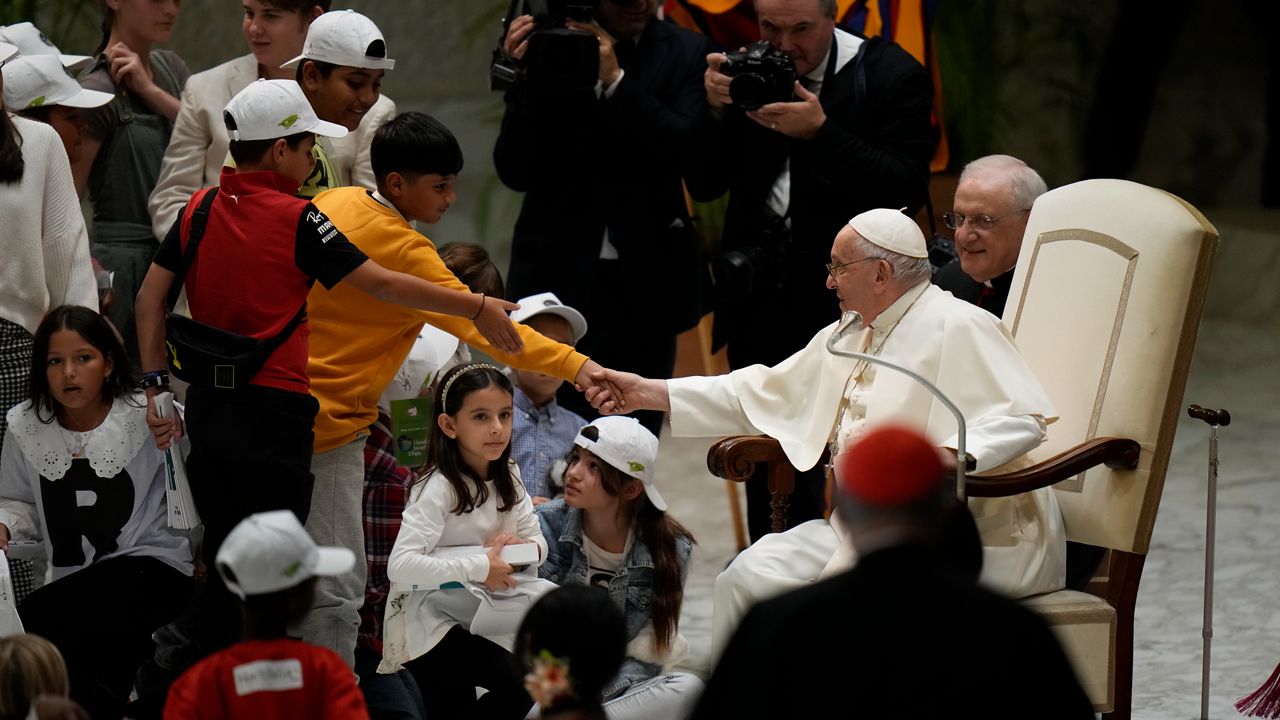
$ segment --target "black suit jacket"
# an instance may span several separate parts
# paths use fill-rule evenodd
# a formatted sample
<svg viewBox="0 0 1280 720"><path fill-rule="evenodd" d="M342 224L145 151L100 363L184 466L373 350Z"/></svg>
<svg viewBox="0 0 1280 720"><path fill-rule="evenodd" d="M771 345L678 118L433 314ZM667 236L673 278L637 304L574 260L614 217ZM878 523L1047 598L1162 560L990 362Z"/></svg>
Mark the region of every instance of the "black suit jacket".
<svg viewBox="0 0 1280 720"><path fill-rule="evenodd" d="M710 51L705 37L656 19L641 34L614 95L607 100L598 99L592 90L568 93L535 93L522 83L507 93L505 114L493 157L500 178L509 188L526 193L514 233L507 285L511 298L551 290L564 302L592 315L592 282L606 227L619 255L621 273L608 289L646 307L645 326L633 328L637 341L652 333L674 334L695 324L702 313L700 291L704 275L699 242L692 228L681 183L695 137L695 124L703 120L705 55Z"/></svg>
<svg viewBox="0 0 1280 720"><path fill-rule="evenodd" d="M959 260L954 260L935 271L932 282L942 289L950 292L957 298L976 305L999 318L1002 314L1010 291L1014 272L1012 269L1005 273L992 279L990 289L964 273Z"/></svg>
<svg viewBox="0 0 1280 720"><path fill-rule="evenodd" d="M759 604L748 613L730 642L695 711L693 718L805 718L828 717L893 718L1094 718L1092 708L1051 631L1039 617L1014 602L976 585L970 577L947 570L929 550L905 545L870 553L847 573Z"/></svg>
<svg viewBox="0 0 1280 720"><path fill-rule="evenodd" d="M792 242L783 255L781 284L740 304L716 308L716 344L729 343L729 362L735 368L761 362L771 366L803 347L817 330L838 318L839 310L833 293L825 289L825 268L834 236L849 219L864 210L882 207L917 209L924 202L934 141L930 123L933 85L928 71L900 47L879 37L865 41L858 56L822 84L820 100L828 119L812 141L796 140L764 128L731 107L704 142L700 171L690 178L690 190L699 200L730 192L722 248L730 249L751 243L760 227L769 194L789 155L791 179L790 208Z"/></svg>

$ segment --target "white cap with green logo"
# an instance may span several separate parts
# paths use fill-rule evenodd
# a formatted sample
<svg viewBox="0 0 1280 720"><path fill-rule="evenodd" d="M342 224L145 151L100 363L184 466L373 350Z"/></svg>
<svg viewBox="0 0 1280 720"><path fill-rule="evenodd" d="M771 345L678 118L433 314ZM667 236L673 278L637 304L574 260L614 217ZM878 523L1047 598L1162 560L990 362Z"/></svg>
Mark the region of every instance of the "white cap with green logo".
<svg viewBox="0 0 1280 720"><path fill-rule="evenodd" d="M598 418L582 428L574 440L574 444L589 451L614 468L629 476L643 481L645 494L658 510L665 511L667 507L654 482L655 467L658 453L658 439L634 418L621 416L607 416Z"/></svg>
<svg viewBox="0 0 1280 720"><path fill-rule="evenodd" d="M40 107L59 105L64 107L85 108L101 107L116 97L111 94L82 88L77 82L68 75L60 59L55 55L23 55L3 65L3 93L4 103L11 111L20 111Z"/></svg>
<svg viewBox="0 0 1280 720"><path fill-rule="evenodd" d="M303 132L310 132L327 137L340 138L348 135L348 130L340 125L324 121L318 118L299 85L294 80L272 80L260 79L251 83L228 102L224 112L234 124L234 129L228 128L230 138L235 141L265 140L279 138Z"/></svg>

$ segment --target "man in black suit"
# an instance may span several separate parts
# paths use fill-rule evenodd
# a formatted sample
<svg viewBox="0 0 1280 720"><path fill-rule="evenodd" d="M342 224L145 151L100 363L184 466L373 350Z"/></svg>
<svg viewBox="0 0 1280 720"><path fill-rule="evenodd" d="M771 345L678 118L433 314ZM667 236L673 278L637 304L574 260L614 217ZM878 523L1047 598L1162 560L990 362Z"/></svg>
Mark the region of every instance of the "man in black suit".
<svg viewBox="0 0 1280 720"><path fill-rule="evenodd" d="M1016 603L975 584L981 555L977 533L967 508L951 495L938 450L915 430L886 426L873 430L840 457L840 510L860 559L851 571L756 605L739 626L700 699L694 718L866 717L947 718L1094 718L1092 708L1058 643L1044 621Z"/></svg>
<svg viewBox="0 0 1280 720"><path fill-rule="evenodd" d="M729 90L732 79L719 71L725 55L710 55L704 83L713 117L700 171L690 178L690 191L700 199L730 191L722 250L755 256L755 274L749 283L722 256L712 261L718 299L714 337L716 347L728 343L728 361L733 370L755 364L774 365L804 347L816 332L840 315L835 298L825 290L825 263L829 262L830 240L849 219L870 208L919 208L925 199L934 140L930 125L932 83L928 71L900 47L882 38L864 39L836 28L836 0L755 0L762 38L793 60L797 76L794 101L774 103L746 113L735 106ZM822 516L822 478L815 473L800 476L790 504L792 525ZM763 475L747 482L749 526L753 540L769 531L769 499Z"/></svg>
<svg viewBox="0 0 1280 720"><path fill-rule="evenodd" d="M591 329L578 348L604 364L655 377L670 377L674 364L676 334L695 325L702 314L701 291L704 275L699 241L692 228L681 183L703 107L702 76L709 47L704 37L655 18L659 0L600 0L595 7L595 23L567 22L570 28L595 34L599 44L599 74L595 87L546 87L521 79L506 95L506 110L493 158L500 178L509 188L526 193L514 234L507 288L511 298L552 291L566 304L582 311ZM510 23L503 49L517 60L526 58L534 19L524 15ZM570 387L561 392L561 402L589 418L596 414ZM661 414L645 413L637 417L655 433L660 432Z"/></svg>
<svg viewBox="0 0 1280 720"><path fill-rule="evenodd" d="M944 223L955 232L955 243L958 259L940 268L934 276L934 283L958 298L973 303L999 317L1003 313L1031 208L1036 198L1047 190L1046 184L1036 171L1017 158L1006 155L989 155L968 163L962 171L954 198L953 209L943 214Z"/></svg>

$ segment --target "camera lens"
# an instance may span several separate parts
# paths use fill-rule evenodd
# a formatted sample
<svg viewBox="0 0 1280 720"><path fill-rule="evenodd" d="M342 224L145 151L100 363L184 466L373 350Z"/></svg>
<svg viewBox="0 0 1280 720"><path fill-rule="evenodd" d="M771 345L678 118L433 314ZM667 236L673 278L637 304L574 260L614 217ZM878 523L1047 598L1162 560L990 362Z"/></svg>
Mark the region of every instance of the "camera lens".
<svg viewBox="0 0 1280 720"><path fill-rule="evenodd" d="M729 94L734 104L745 110L754 110L768 103L767 97L769 86L764 77L755 73L744 73L733 78L730 83Z"/></svg>

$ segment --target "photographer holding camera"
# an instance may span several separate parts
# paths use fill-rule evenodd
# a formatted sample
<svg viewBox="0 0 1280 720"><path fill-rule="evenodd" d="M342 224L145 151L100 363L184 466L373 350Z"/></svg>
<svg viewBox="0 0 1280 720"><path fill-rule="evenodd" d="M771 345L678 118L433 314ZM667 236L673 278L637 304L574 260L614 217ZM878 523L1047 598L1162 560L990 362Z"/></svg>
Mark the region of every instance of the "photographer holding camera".
<svg viewBox="0 0 1280 720"><path fill-rule="evenodd" d="M930 125L932 82L927 70L899 46L881 37L865 39L836 28L836 0L755 0L762 41L736 53L708 55L704 83L714 131L699 146L704 153L702 171L689 178L695 198L730 192L721 253L710 262L717 294L715 346L728 343L729 365L736 370L756 363L772 366L802 348L819 328L838 318L837 298L825 291L824 275L831 239L849 218L874 207L918 209L926 196L934 140ZM820 472L798 475L789 518L792 525L821 516L824 505ZM769 531L769 497L765 478L759 475L747 483L749 529L753 540Z"/></svg>
<svg viewBox="0 0 1280 720"><path fill-rule="evenodd" d="M658 0L585 0L562 2L527 0L527 14L511 19L494 69L497 83L500 64L511 74L505 113L493 157L502 183L526 194L514 231L507 288L511 298L549 291L584 313L591 330L578 348L607 365L669 378L674 365L676 334L696 324L701 314L702 267L699 242L692 228L680 180L692 156L696 122L705 117L701 81L709 48L706 38L656 18ZM570 387L559 394L561 404L587 417L597 415ZM636 416L656 434L660 431L661 413Z"/></svg>

